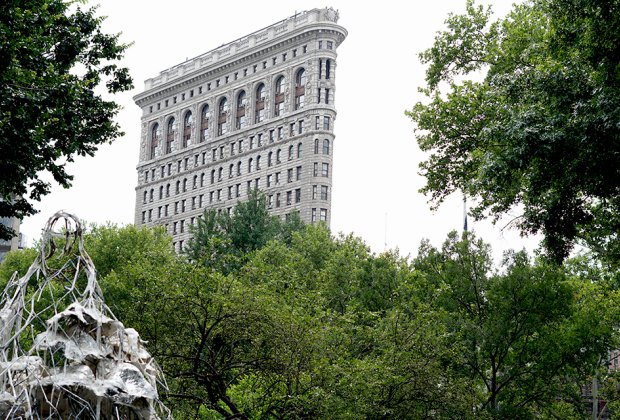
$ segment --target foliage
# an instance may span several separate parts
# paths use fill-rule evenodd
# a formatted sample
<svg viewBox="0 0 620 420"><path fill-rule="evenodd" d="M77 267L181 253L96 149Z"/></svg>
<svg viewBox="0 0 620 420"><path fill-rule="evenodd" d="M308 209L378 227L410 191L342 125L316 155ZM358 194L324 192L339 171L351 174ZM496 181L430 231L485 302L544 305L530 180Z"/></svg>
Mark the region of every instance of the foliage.
<svg viewBox="0 0 620 420"><path fill-rule="evenodd" d="M485 9L469 0L465 15L451 15L446 22L448 28L436 37L433 47L422 53L421 60L428 65L425 92L429 99L427 103L418 102L408 114L416 122L420 148L432 153L420 167L428 183L422 190L438 205L456 189L477 200L471 211L476 218L491 216L496 220L517 207L523 213L512 222L524 233L543 233L546 250L557 262L565 258L576 240L582 240L595 250L617 260L620 255L618 234L620 207L619 185L620 79L619 27L618 0L601 1L581 0L533 0L517 6L503 19L492 21L490 9Z"/></svg>
<svg viewBox="0 0 620 420"><path fill-rule="evenodd" d="M132 82L127 69L114 64L121 59L127 46L119 43L117 35L103 34L100 29L102 18L96 17L94 9L84 10L73 2L62 0L32 0L26 1L8 0L0 5L0 174L0 217L24 217L36 213L32 202L49 193L50 184L40 177L41 172L49 172L57 183L68 189L73 178L66 170L66 163L72 162L75 156L94 155L99 145L113 140L122 134L113 119L120 107L113 102L104 100L95 92L103 83L111 94L132 88ZM8 239L15 233L0 224L0 239Z"/></svg>

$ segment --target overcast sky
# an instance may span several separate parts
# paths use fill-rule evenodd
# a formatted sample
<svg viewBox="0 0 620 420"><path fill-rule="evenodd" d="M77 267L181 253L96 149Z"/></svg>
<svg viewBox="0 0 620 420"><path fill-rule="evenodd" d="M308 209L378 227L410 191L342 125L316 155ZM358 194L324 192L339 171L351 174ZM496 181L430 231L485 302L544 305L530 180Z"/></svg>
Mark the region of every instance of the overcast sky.
<svg viewBox="0 0 620 420"><path fill-rule="evenodd" d="M412 121L403 113L423 97L416 91L424 82L424 69L416 55L432 45L436 32L442 29L448 12L464 12L465 0L436 0L431 2L383 1L371 6L361 2L334 0L327 4L310 1L225 1L215 2L184 0L169 2L101 0L98 14L108 16L103 26L106 32L122 32L121 41L134 44L128 49L123 65L128 66L135 82L135 90L113 97L123 108L116 118L126 135L101 148L93 158L81 158L69 166L69 172L75 176L73 188L66 190L54 185L52 193L35 206L42 211L38 215L25 219L21 229L30 241L37 239L47 218L59 209L65 209L90 222L128 224L133 223L140 128L140 111L131 98L144 90L144 80L156 76L160 71L304 10L328 6L339 10L339 23L348 30L349 36L338 49L335 104L338 114L335 124L335 136L331 227L333 232L353 233L361 237L376 253L388 248L399 248L402 255L415 254L421 240L427 238L437 245L441 244L450 230L463 228L462 196L455 196L435 212L431 211L426 197L418 192L425 182L418 172L418 163L425 158L416 145ZM522 239L516 231L504 230L487 222L473 223L468 225L493 246L497 257L507 248L536 248L536 238ZM495 13L502 16L510 9L512 1L502 0L492 2Z"/></svg>

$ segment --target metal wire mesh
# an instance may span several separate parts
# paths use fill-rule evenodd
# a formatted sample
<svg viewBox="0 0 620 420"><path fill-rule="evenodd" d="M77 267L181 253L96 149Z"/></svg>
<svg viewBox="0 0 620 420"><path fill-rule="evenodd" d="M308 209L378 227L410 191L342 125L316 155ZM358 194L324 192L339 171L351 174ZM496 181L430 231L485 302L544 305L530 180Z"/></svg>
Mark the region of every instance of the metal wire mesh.
<svg viewBox="0 0 620 420"><path fill-rule="evenodd" d="M170 411L159 400L157 386L166 387L161 370L146 350L137 332L119 322L104 301L96 276L94 264L84 249L81 224L75 216L61 211L50 218L45 227L39 253L26 274L19 279L15 273L2 293L0 303L0 419L171 419ZM62 231L54 230L58 224L62 224Z"/></svg>

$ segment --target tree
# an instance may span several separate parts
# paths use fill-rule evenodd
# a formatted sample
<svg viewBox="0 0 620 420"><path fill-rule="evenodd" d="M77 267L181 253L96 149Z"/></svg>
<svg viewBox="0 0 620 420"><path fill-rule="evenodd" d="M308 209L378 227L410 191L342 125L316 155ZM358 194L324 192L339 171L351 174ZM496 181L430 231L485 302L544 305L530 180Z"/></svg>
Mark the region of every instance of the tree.
<svg viewBox="0 0 620 420"><path fill-rule="evenodd" d="M472 378L477 402L473 407L477 415L485 414L499 418L527 417L551 409L559 398L566 401L574 400L578 409L581 405L579 387L597 367L600 359L614 347L615 329L617 325L617 293L609 293L607 286L571 276L561 268L543 261L530 262L525 252L510 252L505 255L502 273L493 269L489 246L469 234L461 241L453 231L440 251L424 243L414 265L426 278L420 297L432 306L446 312L445 324L454 347L460 356L450 363L451 378Z"/></svg>
<svg viewBox="0 0 620 420"><path fill-rule="evenodd" d="M525 234L542 232L547 253L559 262L567 256L577 239L614 259L620 257L620 117L620 19L618 0L534 0L514 7L506 18L491 22L491 11L475 5L469 0L465 15L451 15L447 20L447 29L436 37L434 45L419 56L428 66L424 91L430 100L426 103L418 102L408 114L416 122L420 148L432 153L420 167L428 183L423 189L438 205L451 193L459 189L476 200L471 212L478 219L491 215L495 220L516 208L523 213L512 222ZM482 73L483 78L469 79Z"/></svg>
<svg viewBox="0 0 620 420"><path fill-rule="evenodd" d="M10 0L0 4L0 174L0 217L23 217L37 213L32 201L38 201L50 191L51 184L40 178L40 172L49 172L55 181L65 188L70 187L73 177L66 170L66 164L73 161L75 156L93 156L99 145L113 140L122 134L117 123L113 119L120 107L113 102L104 100L94 91L104 83L108 92L115 93L131 89L132 82L127 69L113 63L121 59L128 46L118 42L118 35L103 34L100 29L102 18L96 17L94 9L84 10L65 0ZM0 224L0 239L8 239L15 235L12 230Z"/></svg>

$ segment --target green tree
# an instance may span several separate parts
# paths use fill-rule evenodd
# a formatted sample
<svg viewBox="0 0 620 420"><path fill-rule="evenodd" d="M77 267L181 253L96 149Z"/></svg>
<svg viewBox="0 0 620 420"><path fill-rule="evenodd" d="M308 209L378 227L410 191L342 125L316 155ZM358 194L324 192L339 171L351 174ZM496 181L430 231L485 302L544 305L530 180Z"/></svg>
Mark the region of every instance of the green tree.
<svg viewBox="0 0 620 420"><path fill-rule="evenodd" d="M462 190L476 202L471 211L476 218L491 216L496 219L516 208L523 213L512 222L525 233L543 233L546 250L557 262L566 257L576 240L582 240L599 252L609 252L615 260L620 256L619 233L620 135L620 17L618 0L601 1L579 0L533 0L517 6L503 19L492 21L490 10L475 5L469 0L465 15L451 15L446 22L448 28L436 37L434 46L421 54L422 61L428 65L424 92L430 100L417 103L408 114L416 123L420 148L431 155L420 166L428 184L421 191L430 194L437 205L455 190Z"/></svg>
<svg viewBox="0 0 620 420"><path fill-rule="evenodd" d="M530 262L524 251L506 253L501 273L493 269L489 246L469 235L461 241L453 232L440 251L424 243L415 262L416 269L426 277L426 290L421 289L421 297L447 312L445 324L461 357L455 359L450 368L454 377L473 378L476 384L473 389L482 390L470 415L483 413L500 418L531 416L551 408L560 395L566 401L576 401L576 407L580 407L578 386L597 368L599 361L614 345L615 328L618 324L616 307L617 295L607 292L605 286L569 276L560 268L541 261Z"/></svg>
<svg viewBox="0 0 620 420"><path fill-rule="evenodd" d="M66 170L66 164L77 156L94 155L99 145L113 140L123 133L113 119L120 107L113 102L104 100L95 92L103 83L110 94L132 88L132 81L126 68L119 67L115 62L121 59L128 45L119 43L117 35L103 34L100 29L102 18L96 17L94 9L84 10L73 2L62 0L8 0L0 5L0 172L0 217L24 217L36 213L33 203L49 192L51 184L40 178L40 172L49 172L55 181L67 189L73 178ZM0 239L8 239L15 235L13 231L0 224Z"/></svg>

